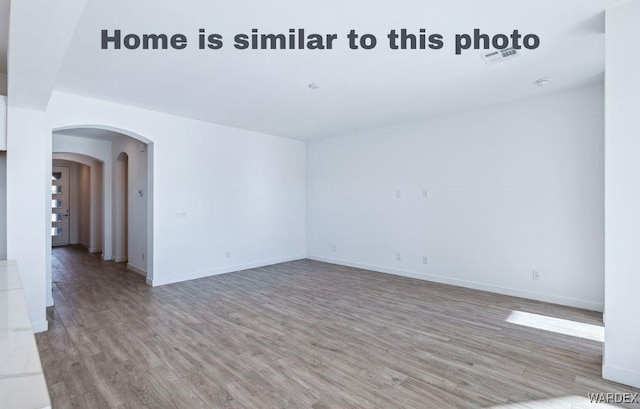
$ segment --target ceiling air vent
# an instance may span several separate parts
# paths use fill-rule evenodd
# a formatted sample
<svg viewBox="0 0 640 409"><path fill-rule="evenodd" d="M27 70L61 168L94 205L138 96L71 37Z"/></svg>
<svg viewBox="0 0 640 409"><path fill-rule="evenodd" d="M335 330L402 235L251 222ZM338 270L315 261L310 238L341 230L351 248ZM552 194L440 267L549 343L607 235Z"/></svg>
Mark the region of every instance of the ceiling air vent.
<svg viewBox="0 0 640 409"><path fill-rule="evenodd" d="M486 64L489 65L495 64L510 59L520 56L520 52L514 48L505 48L507 49L495 50L482 55L482 57Z"/></svg>

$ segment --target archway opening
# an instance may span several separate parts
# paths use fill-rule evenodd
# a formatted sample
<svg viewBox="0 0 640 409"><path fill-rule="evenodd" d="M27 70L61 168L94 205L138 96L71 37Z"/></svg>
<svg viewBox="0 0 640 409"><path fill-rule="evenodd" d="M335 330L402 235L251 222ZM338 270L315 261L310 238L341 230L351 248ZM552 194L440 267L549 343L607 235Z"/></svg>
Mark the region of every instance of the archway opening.
<svg viewBox="0 0 640 409"><path fill-rule="evenodd" d="M100 250L104 260L119 262L127 262L127 268L146 277L147 284L153 281L153 249L152 245L153 229L153 179L152 175L153 163L153 145L150 140L124 130L101 126L83 125L53 129L52 146L53 157L60 159L60 155L79 155L95 159L103 163L101 180L102 194L102 245ZM51 264L48 262L47 281L47 306L53 306Z"/></svg>

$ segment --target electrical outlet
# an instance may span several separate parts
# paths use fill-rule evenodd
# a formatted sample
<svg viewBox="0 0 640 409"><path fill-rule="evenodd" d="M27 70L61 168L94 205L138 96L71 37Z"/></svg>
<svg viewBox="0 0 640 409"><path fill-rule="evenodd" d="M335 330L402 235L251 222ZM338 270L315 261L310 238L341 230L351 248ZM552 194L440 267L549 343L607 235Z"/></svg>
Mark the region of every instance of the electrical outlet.
<svg viewBox="0 0 640 409"><path fill-rule="evenodd" d="M397 261L401 261L401 255L400 253L396 253L396 257Z"/></svg>
<svg viewBox="0 0 640 409"><path fill-rule="evenodd" d="M428 264L428 258L427 256L423 256L423 264Z"/></svg>
<svg viewBox="0 0 640 409"><path fill-rule="evenodd" d="M397 190L396 193L396 197L399 199L403 198L402 197L401 191L399 190Z"/></svg>
<svg viewBox="0 0 640 409"><path fill-rule="evenodd" d="M143 262L144 260L145 262L145 253L143 252L141 257Z"/></svg>
<svg viewBox="0 0 640 409"><path fill-rule="evenodd" d="M424 198L428 198L428 191L427 189L423 189L422 193L422 197Z"/></svg>
<svg viewBox="0 0 640 409"><path fill-rule="evenodd" d="M532 280L540 280L540 275L539 271L535 270L532 270Z"/></svg>
<svg viewBox="0 0 640 409"><path fill-rule="evenodd" d="M332 245L332 251L335 252L336 252L337 248L336 250L336 245L334 245L336 244Z"/></svg>
<svg viewBox="0 0 640 409"><path fill-rule="evenodd" d="M231 257L231 252L229 251L226 252L226 257L229 258Z"/></svg>

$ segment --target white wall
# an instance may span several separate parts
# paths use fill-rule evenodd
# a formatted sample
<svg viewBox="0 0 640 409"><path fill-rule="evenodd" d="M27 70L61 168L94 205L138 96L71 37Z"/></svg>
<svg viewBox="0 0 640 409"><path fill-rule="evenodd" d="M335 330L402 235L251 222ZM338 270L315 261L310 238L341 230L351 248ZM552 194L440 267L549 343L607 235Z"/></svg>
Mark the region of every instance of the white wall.
<svg viewBox="0 0 640 409"><path fill-rule="evenodd" d="M51 133L47 131L46 116L44 112L12 107L8 108L7 198L7 258L16 260L20 269L31 320L35 332L45 331L48 326L45 313L47 301L47 265L50 266L51 226Z"/></svg>
<svg viewBox="0 0 640 409"><path fill-rule="evenodd" d="M640 388L640 252L640 117L637 110L640 105L640 77L637 70L640 65L640 2L635 1L607 10L606 15L606 137L606 188L605 192L606 214L606 267L605 322L606 338L603 363L603 377Z"/></svg>
<svg viewBox="0 0 640 409"><path fill-rule="evenodd" d="M603 86L598 85L485 109L310 142L307 147L307 250L310 258L386 272L598 310L603 306ZM532 281L532 270L540 271L541 280ZM423 256L428 257L428 264L423 264Z"/></svg>
<svg viewBox="0 0 640 409"><path fill-rule="evenodd" d="M150 142L148 194L154 199L150 203L153 227L147 248L148 259L154 263L147 266L149 281L156 285L301 258L305 256L305 144L301 142L115 104L54 92L47 114L51 129L95 126L140 136L145 142ZM175 217L185 212L187 217Z"/></svg>

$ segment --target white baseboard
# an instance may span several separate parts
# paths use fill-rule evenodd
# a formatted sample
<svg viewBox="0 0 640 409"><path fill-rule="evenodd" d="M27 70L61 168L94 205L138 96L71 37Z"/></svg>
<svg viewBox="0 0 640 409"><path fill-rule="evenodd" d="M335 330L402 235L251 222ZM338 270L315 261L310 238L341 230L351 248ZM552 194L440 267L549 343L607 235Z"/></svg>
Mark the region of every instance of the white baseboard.
<svg viewBox="0 0 640 409"><path fill-rule="evenodd" d="M640 388L640 372L633 371L626 369L605 365L603 365L603 378L620 383L638 388Z"/></svg>
<svg viewBox="0 0 640 409"><path fill-rule="evenodd" d="M350 261L330 258L319 256L307 255L308 259L378 272L428 281L458 286L462 287L529 299L563 305L590 310L603 312L603 303L594 302L549 294L534 292L472 281L464 280L419 272L415 272Z"/></svg>
<svg viewBox="0 0 640 409"><path fill-rule="evenodd" d="M88 251L89 253L93 254L98 253L102 251L102 248L90 248L89 246Z"/></svg>
<svg viewBox="0 0 640 409"><path fill-rule="evenodd" d="M48 330L48 322L49 321L45 320L44 321L32 322L32 328L34 333L39 333L44 332Z"/></svg>
<svg viewBox="0 0 640 409"><path fill-rule="evenodd" d="M151 280L147 280L147 283L152 286L157 286L174 283L212 276L233 272L254 268L262 267L275 264L303 259L306 257L301 255L299 256L292 256L265 260L211 269L197 271L189 273L157 278L155 277Z"/></svg>
<svg viewBox="0 0 640 409"><path fill-rule="evenodd" d="M130 263L127 263L127 268L145 277L147 276L147 271Z"/></svg>
<svg viewBox="0 0 640 409"><path fill-rule="evenodd" d="M118 256L114 258L114 261L118 263L127 261L127 257L125 256Z"/></svg>

